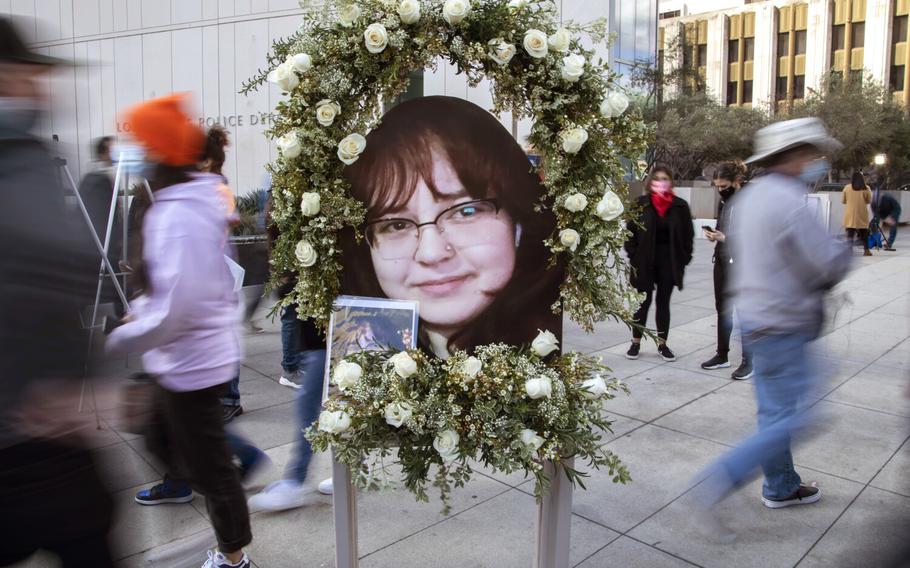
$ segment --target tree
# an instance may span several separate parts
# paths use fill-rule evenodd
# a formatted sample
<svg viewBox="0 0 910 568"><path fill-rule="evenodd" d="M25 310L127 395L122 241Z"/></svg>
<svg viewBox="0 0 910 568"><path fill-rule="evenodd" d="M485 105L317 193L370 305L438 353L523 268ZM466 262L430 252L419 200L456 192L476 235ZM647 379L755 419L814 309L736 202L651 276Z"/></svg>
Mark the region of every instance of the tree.
<svg viewBox="0 0 910 568"><path fill-rule="evenodd" d="M900 172L910 166L910 125L905 110L893 101L887 89L869 76L865 77L850 75L846 77L840 72L832 71L823 80L818 90L811 90L803 103L795 105L792 111L778 115L778 120L811 116L819 118L827 125L833 136L845 146L831 157L833 172L840 174L867 168L877 153L886 153L889 157L889 168Z"/></svg>

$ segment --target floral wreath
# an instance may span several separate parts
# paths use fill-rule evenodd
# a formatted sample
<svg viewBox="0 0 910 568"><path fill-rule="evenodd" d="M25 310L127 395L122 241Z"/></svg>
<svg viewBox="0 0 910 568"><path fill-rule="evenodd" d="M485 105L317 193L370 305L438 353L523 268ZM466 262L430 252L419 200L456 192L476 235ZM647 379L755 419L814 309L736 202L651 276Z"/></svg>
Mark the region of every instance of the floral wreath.
<svg viewBox="0 0 910 568"><path fill-rule="evenodd" d="M277 139L280 156L272 165L272 218L281 233L272 250L273 285L290 272L299 276L284 304L297 304L299 314L327 323L341 285L340 232L351 227L360 235L366 208L352 196L342 171L367 148L365 135L381 123L382 104L407 90L410 71L436 67L438 59L450 61L475 86L487 78L492 83L493 111L535 120L528 140L541 155L545 194L537 208L553 210L558 229L545 241L554 262L561 259L567 272L554 310L564 310L589 333L596 322L611 318L629 322L640 295L629 285L629 268L619 255L627 234L623 222L625 188L613 184L624 173L620 157L641 155L650 131L638 115L627 111L628 99L614 84L616 77L577 37L583 33L600 42L606 37L604 22L562 27L553 3L522 0L352 0L310 11L296 34L273 45L268 68L244 86L245 93L268 81L289 95L278 104L270 135ZM579 456L596 468L607 466L615 481L625 482L629 475L616 456L603 448L600 432L610 428L603 412L603 399L624 388L598 360L574 352L556 356L556 337L544 330L529 348L496 344L477 347L473 355L457 351L445 362L417 351L358 353L336 366L332 380L338 388L315 425L306 433L317 451L334 446L337 459L351 467L360 486L377 485L376 468L396 445L406 486L423 500L431 464L438 466L435 482L446 504L452 484L461 485L471 476L470 457L504 472L522 470L536 475L538 498L549 485L540 460ZM585 474L563 464L565 472L574 483Z"/></svg>

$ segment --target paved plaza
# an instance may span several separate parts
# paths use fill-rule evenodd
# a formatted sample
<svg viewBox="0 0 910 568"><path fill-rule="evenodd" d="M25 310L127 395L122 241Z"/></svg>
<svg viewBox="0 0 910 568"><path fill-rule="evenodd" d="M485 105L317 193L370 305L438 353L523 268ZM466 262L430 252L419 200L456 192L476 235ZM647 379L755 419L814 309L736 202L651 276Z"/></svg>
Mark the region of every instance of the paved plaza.
<svg viewBox="0 0 910 568"><path fill-rule="evenodd" d="M722 503L718 514L739 536L733 544L717 544L705 538L691 521L689 493L693 474L755 428L755 406L751 381L731 381L730 370L702 371L698 364L713 355L716 329L709 244L699 239L683 292L674 292L670 344L679 360L664 364L652 343L643 346L641 359L625 360L629 331L617 323L603 324L590 336L567 322L565 347L600 355L633 392L606 404L615 421L610 446L626 463L634 480L626 486L612 484L605 473L593 472L585 490L574 493L571 565L583 568L614 567L843 567L883 565L885 554L907 539L910 516L910 401L905 396L910 369L910 249L863 258L858 251L850 279L837 287L825 335L815 343L815 351L824 365L816 406L823 418L813 429L814 436L796 447L794 457L805 481L818 481L824 496L817 505L770 511L761 504L758 479ZM468 487L454 491L452 514L441 517L439 503L419 504L404 490L359 495L359 551L363 568L456 567L526 568L531 565L536 513L532 482L524 478L481 471ZM190 504L143 507L133 503L133 494L163 476L137 437L109 429L110 413L102 413L106 420L94 443L119 509L112 538L123 567L144 566L147 558L188 537L205 540L209 530L202 497ZM246 357L240 377L244 414L232 425L269 454L276 466L266 481L277 479L289 456L294 433L293 392L279 385L281 346L276 324L267 323L268 332L246 337ZM282 513L253 513L251 559L259 568L332 567L334 554L331 498L314 493L304 508ZM329 476L328 456L319 454L312 464L311 483ZM47 558L37 555L23 566L54 566ZM733 367L739 362L739 339L734 338Z"/></svg>

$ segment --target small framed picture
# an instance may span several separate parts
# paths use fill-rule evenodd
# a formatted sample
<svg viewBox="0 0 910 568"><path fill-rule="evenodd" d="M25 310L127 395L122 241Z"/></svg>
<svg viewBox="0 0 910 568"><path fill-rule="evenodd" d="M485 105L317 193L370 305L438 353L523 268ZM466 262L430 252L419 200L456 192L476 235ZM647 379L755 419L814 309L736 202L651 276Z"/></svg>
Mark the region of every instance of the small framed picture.
<svg viewBox="0 0 910 568"><path fill-rule="evenodd" d="M329 387L334 366L352 352L375 350L381 351L413 349L417 346L418 302L354 296L340 296L336 300L329 324L327 342L328 355L326 359L326 369L324 381L323 400L327 399Z"/></svg>

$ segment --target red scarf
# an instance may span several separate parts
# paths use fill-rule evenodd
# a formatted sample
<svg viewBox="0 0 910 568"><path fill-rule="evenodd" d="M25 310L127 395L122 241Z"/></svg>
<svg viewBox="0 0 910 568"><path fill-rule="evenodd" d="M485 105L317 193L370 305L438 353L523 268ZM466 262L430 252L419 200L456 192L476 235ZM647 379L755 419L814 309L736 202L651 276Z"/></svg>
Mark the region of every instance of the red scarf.
<svg viewBox="0 0 910 568"><path fill-rule="evenodd" d="M674 195L671 183L667 181L652 180L650 184L650 196L651 202L660 217L664 218L674 199Z"/></svg>

